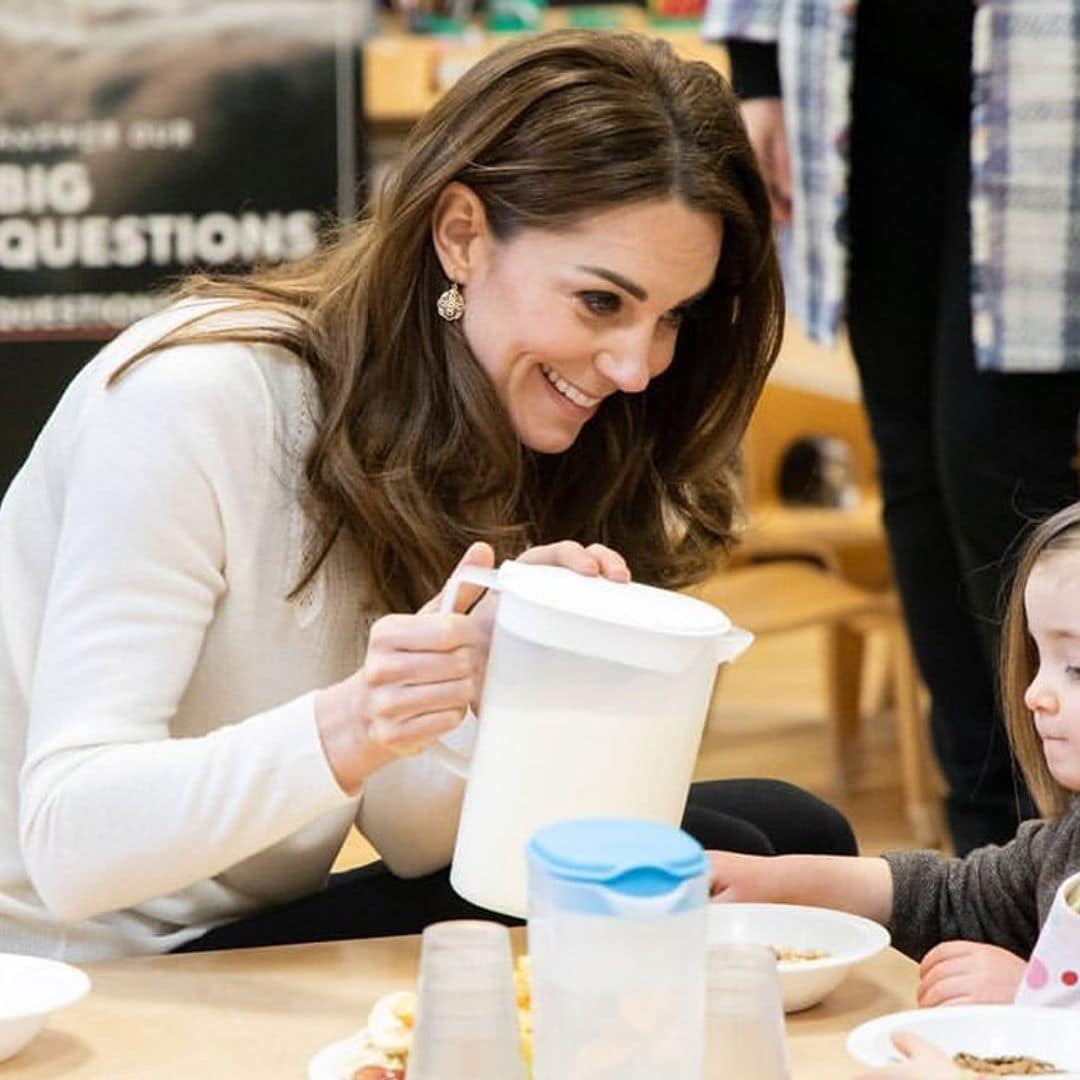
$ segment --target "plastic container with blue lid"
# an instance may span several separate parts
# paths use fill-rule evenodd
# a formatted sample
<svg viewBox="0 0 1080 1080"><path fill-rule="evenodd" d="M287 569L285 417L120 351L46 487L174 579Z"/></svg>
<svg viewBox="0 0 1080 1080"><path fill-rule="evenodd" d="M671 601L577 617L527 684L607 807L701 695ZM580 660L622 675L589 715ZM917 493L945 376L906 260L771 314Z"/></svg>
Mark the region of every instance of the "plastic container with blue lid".
<svg viewBox="0 0 1080 1080"><path fill-rule="evenodd" d="M644 820L595 818L563 822L537 830L527 848L530 878L530 914L537 900L579 913L645 917L699 907L707 901L707 861L702 847L691 837L677 828Z"/></svg>
<svg viewBox="0 0 1080 1080"><path fill-rule="evenodd" d="M597 1080L655 1080L656 1076L701 1077L703 1068L707 886L707 859L699 843L675 827L644 820L599 818L561 822L538 830L528 843L529 922L536 1080L557 1080L586 1075Z"/></svg>

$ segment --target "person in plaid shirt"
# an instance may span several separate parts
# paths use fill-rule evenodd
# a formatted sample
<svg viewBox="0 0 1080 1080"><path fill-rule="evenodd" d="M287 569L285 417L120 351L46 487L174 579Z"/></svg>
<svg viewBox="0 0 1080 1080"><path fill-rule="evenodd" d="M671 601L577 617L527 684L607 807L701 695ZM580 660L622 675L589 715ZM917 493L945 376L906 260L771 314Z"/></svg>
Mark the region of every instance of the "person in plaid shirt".
<svg viewBox="0 0 1080 1080"><path fill-rule="evenodd" d="M1009 553L1025 522L1062 507L1077 495L1074 463L1080 383L1080 314L1068 301L1080 282L1080 43L1075 0L710 0L703 33L728 44L745 120L769 184L782 249L790 309L814 338L830 343L845 321L879 452L887 534L913 644L931 696L934 743L949 785L948 818L957 851L1008 839L1032 804L1017 788L993 697L999 596L1010 575Z"/></svg>

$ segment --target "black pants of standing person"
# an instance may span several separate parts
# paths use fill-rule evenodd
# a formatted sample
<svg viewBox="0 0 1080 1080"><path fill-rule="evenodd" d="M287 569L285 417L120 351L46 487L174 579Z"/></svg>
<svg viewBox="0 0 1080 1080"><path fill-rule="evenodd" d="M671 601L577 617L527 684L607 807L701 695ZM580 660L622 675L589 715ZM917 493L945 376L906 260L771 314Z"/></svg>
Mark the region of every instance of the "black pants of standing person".
<svg viewBox="0 0 1080 1080"><path fill-rule="evenodd" d="M185 952L386 936L417 933L430 923L452 918L486 918L512 925L519 922L474 906L453 893L447 869L418 879L396 878L380 861L367 866L332 875L327 887L318 893L216 928L175 951ZM792 853L857 854L855 840L846 819L832 807L795 786L772 780L732 780L692 784L682 827L707 848L766 855Z"/></svg>
<svg viewBox="0 0 1080 1080"><path fill-rule="evenodd" d="M1072 466L1080 395L1080 374L1009 374L976 371L972 342L970 304L969 136L972 5L968 0L861 0L857 10L848 231L852 254L848 287L850 338L880 459L886 531L914 651L932 699L931 723L934 745L949 786L948 819L957 852L1009 839L1032 807L1014 774L996 702L995 682L1001 591L1010 578L1010 554L1025 524L1076 499L1078 486Z"/></svg>

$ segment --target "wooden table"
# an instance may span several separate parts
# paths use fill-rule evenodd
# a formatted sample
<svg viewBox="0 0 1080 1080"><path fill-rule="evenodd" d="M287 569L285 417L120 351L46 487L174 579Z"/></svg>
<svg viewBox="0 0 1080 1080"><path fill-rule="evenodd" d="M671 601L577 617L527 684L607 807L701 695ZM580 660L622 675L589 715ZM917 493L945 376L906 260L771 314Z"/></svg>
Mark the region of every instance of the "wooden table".
<svg viewBox="0 0 1080 1080"><path fill-rule="evenodd" d="M385 992L414 985L420 938L402 938L126 960L87 966L94 988L85 1000L55 1015L47 1028L19 1055L0 1065L2 1080L42 1080L61 1077L101 1080L287 1080L305 1078L308 1060L320 1047L348 1036L362 1025L374 1000ZM845 1054L844 1041L848 1030L869 1018L913 1006L916 966L890 949L851 974L841 987L815 1008L788 1018L788 1031L793 1080L845 1080L858 1068ZM514 945L524 945L518 930Z"/></svg>

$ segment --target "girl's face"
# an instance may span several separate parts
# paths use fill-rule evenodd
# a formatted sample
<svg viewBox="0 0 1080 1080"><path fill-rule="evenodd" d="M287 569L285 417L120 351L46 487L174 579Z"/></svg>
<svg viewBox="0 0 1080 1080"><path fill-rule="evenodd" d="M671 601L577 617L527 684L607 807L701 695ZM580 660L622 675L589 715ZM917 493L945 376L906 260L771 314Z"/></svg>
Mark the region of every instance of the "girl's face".
<svg viewBox="0 0 1080 1080"><path fill-rule="evenodd" d="M1056 551L1042 556L1036 563L1027 582L1024 595L1028 629L1037 647L1039 667L1025 694L1025 704L1031 710L1050 773L1062 785L1072 791L1080 791L1080 553L1073 551Z"/></svg>
<svg viewBox="0 0 1080 1080"><path fill-rule="evenodd" d="M523 445L540 452L557 453L568 449L605 398L615 393L639 393L671 364L683 311L710 286L718 262L722 238L722 223L673 198L632 204L596 214L567 230L522 229L505 243L489 239L465 290L464 333L472 351L490 377Z"/></svg>

